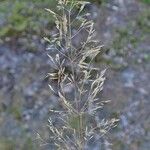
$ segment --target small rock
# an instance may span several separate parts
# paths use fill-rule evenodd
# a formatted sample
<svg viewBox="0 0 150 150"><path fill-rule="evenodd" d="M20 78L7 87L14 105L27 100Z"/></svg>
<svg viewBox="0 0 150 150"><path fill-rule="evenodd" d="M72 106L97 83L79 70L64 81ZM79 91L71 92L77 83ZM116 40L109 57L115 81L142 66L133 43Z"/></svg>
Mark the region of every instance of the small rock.
<svg viewBox="0 0 150 150"><path fill-rule="evenodd" d="M123 74L122 74L124 82L124 86L127 87L133 88L134 87L134 83L133 82L135 81L133 81L135 77L135 75L134 71L130 69L125 69L127 70L123 71Z"/></svg>
<svg viewBox="0 0 150 150"><path fill-rule="evenodd" d="M147 95L149 93L143 88L139 88L138 91L143 95Z"/></svg>

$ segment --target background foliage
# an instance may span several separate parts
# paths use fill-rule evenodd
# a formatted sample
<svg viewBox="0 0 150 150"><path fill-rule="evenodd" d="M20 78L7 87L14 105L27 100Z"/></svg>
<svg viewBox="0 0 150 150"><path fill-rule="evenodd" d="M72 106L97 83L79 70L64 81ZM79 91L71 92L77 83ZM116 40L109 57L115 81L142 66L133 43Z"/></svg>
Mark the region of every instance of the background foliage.
<svg viewBox="0 0 150 150"><path fill-rule="evenodd" d="M5 0L0 2L0 17L5 20L1 23L2 28L0 30L0 36L16 36L24 32L40 34L45 31L40 31L43 30L44 30L45 27L49 27L50 28L53 24L54 21L52 17L47 13L46 14L44 8L50 8L54 10L55 11L57 3L57 1L55 0L11 0ZM101 0L94 0L94 2L101 3Z"/></svg>

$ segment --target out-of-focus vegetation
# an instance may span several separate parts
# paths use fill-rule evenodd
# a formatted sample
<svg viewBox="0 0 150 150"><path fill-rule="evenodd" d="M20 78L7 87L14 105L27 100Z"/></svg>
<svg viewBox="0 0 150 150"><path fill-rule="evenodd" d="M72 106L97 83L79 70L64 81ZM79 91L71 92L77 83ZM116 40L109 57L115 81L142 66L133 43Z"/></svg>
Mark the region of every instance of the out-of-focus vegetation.
<svg viewBox="0 0 150 150"><path fill-rule="evenodd" d="M140 29L145 33L149 33L150 31L150 26L149 22L150 18L150 10L146 9L148 10L146 10L142 13L140 13L142 14L138 16L137 21L137 25L139 29Z"/></svg>
<svg viewBox="0 0 150 150"><path fill-rule="evenodd" d="M18 148L19 149L24 150L28 149L26 150L36 150L36 148L34 144L33 143L32 139L28 137L24 137L24 139L22 143L21 145L21 143L17 144L17 142L11 139L7 138L0 138L0 150L16 150L16 143Z"/></svg>
<svg viewBox="0 0 150 150"><path fill-rule="evenodd" d="M14 145L13 141L6 139L8 140L4 139L0 139L0 149L3 150L15 150L15 143Z"/></svg>
<svg viewBox="0 0 150 150"><path fill-rule="evenodd" d="M54 10L55 11L57 3L57 0L12 0L5 0L0 2L0 17L2 21L0 23L1 28L0 29L0 36L4 37L9 36L9 37L14 36L18 36L24 32L29 33L33 33L40 34L45 32L46 31L42 31L47 27L51 28L54 22L53 18L47 13L45 12L44 8L49 8ZM96 2L100 4L103 1L101 0L94 0L94 2Z"/></svg>
<svg viewBox="0 0 150 150"><path fill-rule="evenodd" d="M150 28L149 22L150 16L150 11L148 10L143 11L138 17L137 15L137 17L134 21L130 21L127 27L123 29L117 29L116 31L116 35L117 35L114 41L113 40L113 44L112 47L116 50L117 54L118 55L122 55L124 54L124 50L121 48L124 47L126 45L130 44L133 48L137 48L136 47L138 43L139 42L143 40L144 40L145 36L145 33L149 33L150 32L149 28ZM141 35L139 36L136 35L136 34L139 29L141 32L140 34L139 32L137 33Z"/></svg>
<svg viewBox="0 0 150 150"><path fill-rule="evenodd" d="M150 0L142 0L142 2L149 4L150 4Z"/></svg>
<svg viewBox="0 0 150 150"><path fill-rule="evenodd" d="M43 28L45 27L41 27L44 25L45 26L49 24L52 24L53 20L50 15L44 12L44 9L45 7L54 8L56 7L56 1L54 0L30 0L22 1L24 0L14 0L10 1L6 0L1 2L0 3L0 13L3 20L2 25L1 23L2 28L0 30L0 36L14 36L18 35L23 32L32 32L40 33Z"/></svg>
<svg viewBox="0 0 150 150"><path fill-rule="evenodd" d="M140 41L141 42L142 42L148 38L147 35L149 32L150 34L150 26L149 22L150 16L150 10L147 9L140 13L135 19L136 20L130 20L127 25L127 26L123 28L119 28L115 30L115 36L113 40L112 41L111 47L111 51L114 51L114 57L125 57L125 55L128 55L129 51L133 50L131 49L136 49ZM117 63L113 60L115 60L114 58L112 59L106 58L100 55L99 54L95 61L99 63L100 62L104 62L112 66L113 69L121 69L127 66L125 65L127 64L121 64L117 62ZM149 61L149 56L148 56L144 59L147 61ZM108 49L108 52L110 48L109 48L105 50L107 51Z"/></svg>

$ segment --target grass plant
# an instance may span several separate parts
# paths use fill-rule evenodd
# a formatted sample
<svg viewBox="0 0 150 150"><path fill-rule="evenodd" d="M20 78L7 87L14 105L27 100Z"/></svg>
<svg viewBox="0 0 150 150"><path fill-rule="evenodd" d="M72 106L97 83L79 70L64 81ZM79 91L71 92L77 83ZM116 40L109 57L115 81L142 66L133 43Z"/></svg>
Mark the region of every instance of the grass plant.
<svg viewBox="0 0 150 150"><path fill-rule="evenodd" d="M99 98L99 93L103 90L103 86L105 79L105 75L106 69L100 71L100 69L94 66L93 61L97 55L101 52L101 48L103 47L98 40L95 39L95 35L94 22L89 19L90 14L88 13L83 14L82 11L84 10L85 6L91 4L88 2L69 0L59 0L57 7L59 14L49 9L45 9L55 18L56 27L58 32L50 39L45 37L45 40L50 44L48 48L50 52L48 56L51 62L53 70L46 76L50 78L49 88L57 98L59 107L50 109L51 115L48 121L49 122L48 126L50 131L50 141L53 143L54 149L63 150L82 150L87 149L89 143L96 141L106 135L110 130L116 126L118 119L113 118L111 119L100 119L99 115L104 105L110 102L110 100L104 101ZM73 40L83 33L85 35L78 45L74 44ZM72 25L78 21L78 27L75 29L73 29L74 25Z"/></svg>

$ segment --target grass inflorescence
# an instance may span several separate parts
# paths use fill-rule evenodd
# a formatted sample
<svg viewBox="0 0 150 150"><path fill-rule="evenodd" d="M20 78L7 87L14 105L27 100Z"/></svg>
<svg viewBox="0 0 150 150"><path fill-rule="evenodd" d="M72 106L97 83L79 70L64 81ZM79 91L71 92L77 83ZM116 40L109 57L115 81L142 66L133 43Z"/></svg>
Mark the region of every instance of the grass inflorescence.
<svg viewBox="0 0 150 150"><path fill-rule="evenodd" d="M82 12L87 4L89 6L89 2L78 1L70 0L59 0L57 7L59 14L49 9L45 9L55 18L56 27L58 32L51 39L47 38L44 39L51 44L47 49L51 52L48 55L52 64L51 67L55 70L47 74L50 80L49 88L57 98L60 108L55 108L50 110L51 115L48 121L49 122L48 126L50 131L50 141L54 144L54 149L65 150L84 150L92 140L93 141L99 139L109 132L109 130L116 126L118 120L114 118L109 120L105 119L100 119L99 114L100 110L104 107L104 105L110 102L109 100L105 101L100 100L98 94L103 90L103 86L105 79L105 75L106 69L100 71L100 69L95 67L92 62L101 51L102 46L98 40L95 40L95 35L94 22L88 18L89 13L83 14ZM80 42L77 47L74 43L74 38L78 37L82 32L86 35ZM78 27L75 28L76 32L73 32L73 24L78 22Z"/></svg>

